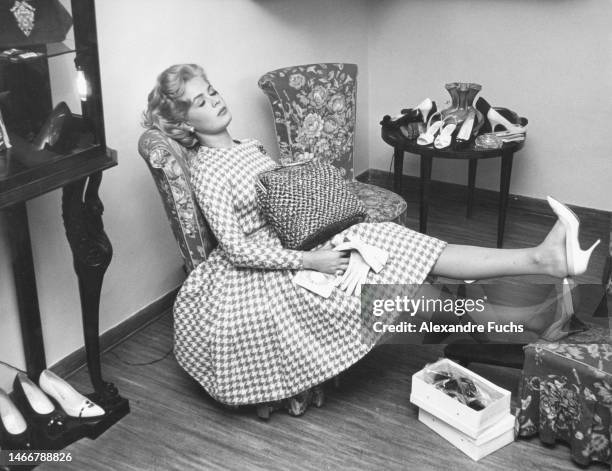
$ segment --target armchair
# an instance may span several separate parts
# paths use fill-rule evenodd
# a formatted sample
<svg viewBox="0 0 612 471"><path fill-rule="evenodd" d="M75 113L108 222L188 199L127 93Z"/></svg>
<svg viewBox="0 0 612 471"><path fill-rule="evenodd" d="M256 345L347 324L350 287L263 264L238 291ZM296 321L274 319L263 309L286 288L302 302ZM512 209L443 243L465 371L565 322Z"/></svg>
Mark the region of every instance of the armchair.
<svg viewBox="0 0 612 471"><path fill-rule="evenodd" d="M156 130L151 129L144 132L139 139L138 148L140 154L145 161L154 179L183 260L185 272L189 273L198 265L206 259L217 243L216 239L199 207L190 182L190 163L197 153L195 149L188 149ZM259 418L267 419L273 410L286 409L292 415L302 415L311 403L320 408L324 402L324 393L321 385L284 400L256 405ZM333 381L337 384L337 376Z"/></svg>
<svg viewBox="0 0 612 471"><path fill-rule="evenodd" d="M268 72L259 79L258 85L270 100L280 152L281 163L285 164L313 158L326 161L339 168L349 183L350 189L363 201L371 222L393 221L406 225L406 202L398 195L386 189L354 180L353 156L356 116L357 65L338 63L318 63L287 67Z"/></svg>

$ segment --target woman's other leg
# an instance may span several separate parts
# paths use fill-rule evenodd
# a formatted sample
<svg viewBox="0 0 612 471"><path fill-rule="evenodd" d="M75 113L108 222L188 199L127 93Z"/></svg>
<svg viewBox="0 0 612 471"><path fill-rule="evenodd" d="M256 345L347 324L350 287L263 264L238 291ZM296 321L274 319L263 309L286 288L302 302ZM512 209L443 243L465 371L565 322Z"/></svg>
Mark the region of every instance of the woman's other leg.
<svg viewBox="0 0 612 471"><path fill-rule="evenodd" d="M557 277L565 277L567 273L567 264L565 252L565 230L562 224L558 221L541 244L535 247L520 249L499 249L462 245L449 244L439 257L431 272L433 274L458 279L482 279L503 276L526 275L549 275Z"/></svg>

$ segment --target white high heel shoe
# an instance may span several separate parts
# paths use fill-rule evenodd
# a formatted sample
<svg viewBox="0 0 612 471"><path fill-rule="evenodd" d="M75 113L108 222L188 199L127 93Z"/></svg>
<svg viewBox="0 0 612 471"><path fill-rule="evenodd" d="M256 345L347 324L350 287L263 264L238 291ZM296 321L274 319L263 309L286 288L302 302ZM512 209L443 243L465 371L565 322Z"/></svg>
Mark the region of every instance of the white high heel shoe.
<svg viewBox="0 0 612 471"><path fill-rule="evenodd" d="M437 134L442 127L444 123L443 121L437 121L432 124L430 124L425 132L419 135L417 139L417 144L424 146L432 144Z"/></svg>
<svg viewBox="0 0 612 471"><path fill-rule="evenodd" d="M49 398L44 394L42 390L23 373L18 373L15 378L13 385L13 393L16 394L22 395L33 412L40 415L47 415L52 413L55 409L55 407Z"/></svg>
<svg viewBox="0 0 612 471"><path fill-rule="evenodd" d="M476 116L475 112L472 108L468 113L466 118L462 124L456 138L457 143L465 143L469 141L471 137L475 122L475 118Z"/></svg>
<svg viewBox="0 0 612 471"><path fill-rule="evenodd" d="M557 216L565 228L566 236L566 258L567 262L568 276L574 276L583 274L586 271L590 257L593 251L599 244L602 240L598 239L588 250L581 250L579 240L579 231L580 221L574 212L565 205L547 195L547 200L552 210Z"/></svg>
<svg viewBox="0 0 612 471"><path fill-rule="evenodd" d="M550 326L546 331L541 334L541 338L548 341L555 341L566 335L565 327L574 313L573 301L571 292L573 283L571 283L569 277L580 275L586 271L590 257L593 251L599 244L601 240L599 238L588 250L581 250L579 240L579 231L580 221L574 212L565 205L547 195L547 200L551 208L565 228L566 250L566 260L568 276L563 279L562 292L560 301L560 314L559 319Z"/></svg>
<svg viewBox="0 0 612 471"><path fill-rule="evenodd" d="M475 108L485 116L491 125L491 132L495 132L496 125L502 126L507 131L513 134L526 134L526 127L516 125L510 122L491 106L486 100L479 96L475 104Z"/></svg>
<svg viewBox="0 0 612 471"><path fill-rule="evenodd" d="M4 390L0 389L0 436L2 436L2 430L13 436L18 436L24 434L27 429L27 424L21 413Z"/></svg>
<svg viewBox="0 0 612 471"><path fill-rule="evenodd" d="M424 100L416 106L416 110L417 108L421 114L422 119L423 123L427 123L431 115L436 112L437 107L435 102L428 98Z"/></svg>
<svg viewBox="0 0 612 471"><path fill-rule="evenodd" d="M104 415L106 411L78 392L69 384L49 370L44 370L40 375L39 382L40 388L58 403L68 416L78 418L96 418Z"/></svg>
<svg viewBox="0 0 612 471"><path fill-rule="evenodd" d="M439 134L435 139L434 143L434 147L438 149L442 149L446 148L450 146L452 142L452 136L456 129L456 124L450 123L443 127Z"/></svg>

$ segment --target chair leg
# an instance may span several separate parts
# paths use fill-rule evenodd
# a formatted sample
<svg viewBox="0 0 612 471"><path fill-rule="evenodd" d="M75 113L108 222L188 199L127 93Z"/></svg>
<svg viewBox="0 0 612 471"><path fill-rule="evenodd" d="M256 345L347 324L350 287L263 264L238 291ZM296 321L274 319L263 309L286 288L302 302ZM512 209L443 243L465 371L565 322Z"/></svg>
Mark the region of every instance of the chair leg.
<svg viewBox="0 0 612 471"><path fill-rule="evenodd" d="M312 401L313 394L311 389L310 389L292 397L287 400L287 409L289 414L293 416L300 416L304 414Z"/></svg>
<svg viewBox="0 0 612 471"><path fill-rule="evenodd" d="M334 388L337 389L340 387L340 375L337 375L332 379Z"/></svg>
<svg viewBox="0 0 612 471"><path fill-rule="evenodd" d="M312 388L313 395L312 399L312 403L315 407L319 408L323 406L325 402L325 392L323 387L319 385Z"/></svg>
<svg viewBox="0 0 612 471"><path fill-rule="evenodd" d="M273 412L280 409L285 409L290 415L295 417L303 415L307 410L310 405L320 408L325 404L326 397L323 385L317 385L292 397L283 400L258 404L256 408L257 417L263 420L269 420ZM339 384L339 379L337 375L331 380L336 388Z"/></svg>
<svg viewBox="0 0 612 471"><path fill-rule="evenodd" d="M273 410L271 405L269 404L271 403L265 403L263 404L259 404L257 407L257 415L259 419L266 420L266 421L270 419L271 414Z"/></svg>

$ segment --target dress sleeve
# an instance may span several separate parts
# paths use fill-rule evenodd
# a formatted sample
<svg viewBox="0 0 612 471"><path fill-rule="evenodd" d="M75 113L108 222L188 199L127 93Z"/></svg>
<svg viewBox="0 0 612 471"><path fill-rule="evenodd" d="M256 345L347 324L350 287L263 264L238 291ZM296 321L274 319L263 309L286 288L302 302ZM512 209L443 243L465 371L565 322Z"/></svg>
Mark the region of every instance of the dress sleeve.
<svg viewBox="0 0 612 471"><path fill-rule="evenodd" d="M263 246L253 242L246 237L236 215L229 183L220 172L215 172L212 178L204 180L201 171L195 171L192 176L197 200L211 228L221 247L235 266L264 269L301 269L303 252L279 247Z"/></svg>

